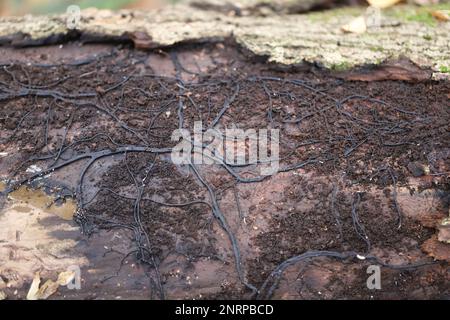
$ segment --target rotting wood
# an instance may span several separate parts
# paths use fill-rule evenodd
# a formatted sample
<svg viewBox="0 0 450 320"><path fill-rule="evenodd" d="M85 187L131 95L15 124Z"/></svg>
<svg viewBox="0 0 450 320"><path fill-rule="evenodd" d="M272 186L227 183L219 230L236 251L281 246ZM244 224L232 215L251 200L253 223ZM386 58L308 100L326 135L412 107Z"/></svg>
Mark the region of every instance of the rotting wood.
<svg viewBox="0 0 450 320"><path fill-rule="evenodd" d="M274 14L267 16L230 16L214 10L202 10L185 4L181 4L149 12L124 10L115 12L106 10L89 9L82 11L80 26L76 31L66 28L66 15L10 17L0 19L0 43L21 46L64 42L68 39L81 38L87 41L105 41L109 40L133 41L138 48L152 49L170 46L184 42L200 42L221 40L231 38L246 50L258 56L266 57L268 61L282 65L314 64L338 71L348 70L354 67L370 65L378 65L403 58L410 61L419 68L431 70L431 78L436 79L448 79L450 64L450 23L436 21L430 14L430 21L420 21L414 18L429 9L404 5L382 11L382 24L376 28L369 28L365 34L346 34L339 28L358 15L364 14L366 8L345 8L302 14ZM410 78L408 73L394 71L394 78L402 80Z"/></svg>

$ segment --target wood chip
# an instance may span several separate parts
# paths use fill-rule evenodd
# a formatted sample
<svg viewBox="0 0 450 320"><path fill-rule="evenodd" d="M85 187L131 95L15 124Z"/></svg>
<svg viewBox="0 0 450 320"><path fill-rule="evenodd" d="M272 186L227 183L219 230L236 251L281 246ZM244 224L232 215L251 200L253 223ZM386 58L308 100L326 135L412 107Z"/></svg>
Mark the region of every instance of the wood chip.
<svg viewBox="0 0 450 320"><path fill-rule="evenodd" d="M353 20L349 23L341 27L341 28L344 32L361 34L365 32L366 32L367 28L365 18L362 16L359 17Z"/></svg>
<svg viewBox="0 0 450 320"><path fill-rule="evenodd" d="M39 290L39 286L41 281L40 274L39 272L36 272L35 276L28 292L27 296L27 300L38 300L37 295Z"/></svg>

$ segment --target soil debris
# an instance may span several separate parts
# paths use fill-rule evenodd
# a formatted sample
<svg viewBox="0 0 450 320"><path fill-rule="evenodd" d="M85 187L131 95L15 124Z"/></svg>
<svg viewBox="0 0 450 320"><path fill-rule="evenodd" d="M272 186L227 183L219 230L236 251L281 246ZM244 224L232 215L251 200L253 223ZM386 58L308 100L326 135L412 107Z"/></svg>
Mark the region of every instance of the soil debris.
<svg viewBox="0 0 450 320"><path fill-rule="evenodd" d="M51 66L34 63L7 62L0 75L0 146L8 155L0 159L0 174L7 183L3 195L9 194L12 201L27 201L36 208L31 212L0 197L7 207L0 214L0 221L9 227L0 229L0 248L9 258L0 273L5 276L19 258L17 244L22 244L29 234L25 226L30 213L48 216L73 217L83 233L92 237L115 256L117 269L102 282L129 286L153 299L176 298L370 298L375 294L365 287L367 266L375 263L383 268L384 289L374 295L378 298L445 298L448 294L448 283L443 276L448 269L448 243L439 242L436 227L448 213L450 148L448 82L427 80L418 82L384 80L368 82L342 80L318 69L281 71L261 62L248 60L237 48L226 43L179 46L163 52L144 52L125 46L111 48L111 54L74 66L67 61L61 62L56 54ZM212 164L174 164L171 160L172 134L177 128L193 132L196 121L201 121L205 128L280 129L279 172L270 176L260 175L262 163L239 165L222 158ZM41 249L47 256L63 255L65 249L75 254L82 241L81 236L71 243L62 242ZM48 282L40 296L54 298L57 282ZM53 240L45 228L35 227L36 238ZM55 190L59 202L48 207L52 199L43 190ZM28 283L36 270L26 263L28 277L18 280ZM123 280L130 269L137 282L133 285ZM79 265L86 266L89 256L76 256ZM40 286L34 284L31 296L35 298ZM42 170L26 170L34 165Z"/></svg>

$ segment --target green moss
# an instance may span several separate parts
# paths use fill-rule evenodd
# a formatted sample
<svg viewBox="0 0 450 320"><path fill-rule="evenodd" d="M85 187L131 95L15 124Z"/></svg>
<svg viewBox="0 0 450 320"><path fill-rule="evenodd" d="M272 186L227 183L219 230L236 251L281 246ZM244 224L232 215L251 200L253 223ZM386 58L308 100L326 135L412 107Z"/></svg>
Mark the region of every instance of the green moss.
<svg viewBox="0 0 450 320"><path fill-rule="evenodd" d="M438 10L450 10L450 2L446 3L441 3L439 4L431 5L428 7L429 9Z"/></svg>
<svg viewBox="0 0 450 320"><path fill-rule="evenodd" d="M419 7L413 7L405 5L397 5L385 11L385 14L394 18L408 22L409 21L419 22L434 27L438 25L439 21L432 16L431 12L435 10L450 10L450 3L442 3L440 4L430 5Z"/></svg>
<svg viewBox="0 0 450 320"><path fill-rule="evenodd" d="M435 18L428 12L417 12L416 14L408 15L406 16L406 20L409 21L414 21L423 23L428 25L434 27L437 25L437 22Z"/></svg>
<svg viewBox="0 0 450 320"><path fill-rule="evenodd" d="M344 61L339 63L333 64L330 66L331 70L338 71L344 71L348 70L353 67L349 62Z"/></svg>
<svg viewBox="0 0 450 320"><path fill-rule="evenodd" d="M428 5L426 6L418 7L407 5L397 5L382 11L384 15L394 18L401 21L408 22L413 21L422 23L434 27L440 23L429 13L435 10L450 10L450 3L444 3L442 4ZM311 22L322 22L326 23L342 17L356 17L365 13L366 7L345 7L347 8L342 8L317 12L313 12L305 14Z"/></svg>
<svg viewBox="0 0 450 320"><path fill-rule="evenodd" d="M376 52L383 52L384 50L385 49L381 46L373 46L368 48L371 49L369 50Z"/></svg>
<svg viewBox="0 0 450 320"><path fill-rule="evenodd" d="M440 66L439 69L440 72L443 73L450 73L450 67L448 66Z"/></svg>
<svg viewBox="0 0 450 320"><path fill-rule="evenodd" d="M81 9L83 9L91 7L95 7L99 9L119 9L133 2L132 0L70 0L61 0L57 1L45 0L46 1L40 0L42 1L29 1L31 4L29 9L30 13L46 14L53 13L64 13L69 5L74 4L80 6ZM21 1L11 1L18 7L13 10L19 10Z"/></svg>
<svg viewBox="0 0 450 320"><path fill-rule="evenodd" d="M432 40L432 36L428 35L424 35L423 38L424 39L429 41Z"/></svg>
<svg viewBox="0 0 450 320"><path fill-rule="evenodd" d="M364 13L364 11L362 8L354 7L349 7L345 8L342 8L336 9L317 12L312 12L305 14L311 22L329 22L334 19L337 18L345 16L350 17L356 17Z"/></svg>
<svg viewBox="0 0 450 320"><path fill-rule="evenodd" d="M126 5L130 4L132 2L129 0L105 0L101 1L95 0L81 0L79 4L82 9L91 7L95 7L99 9L117 9L121 8Z"/></svg>

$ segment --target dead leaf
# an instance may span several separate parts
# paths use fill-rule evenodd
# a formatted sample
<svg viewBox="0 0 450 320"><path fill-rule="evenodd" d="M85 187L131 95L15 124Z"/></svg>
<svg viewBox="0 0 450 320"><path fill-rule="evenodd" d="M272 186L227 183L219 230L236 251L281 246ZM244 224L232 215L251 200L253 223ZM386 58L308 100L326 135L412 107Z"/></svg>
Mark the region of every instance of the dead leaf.
<svg viewBox="0 0 450 320"><path fill-rule="evenodd" d="M441 243L443 242L438 241L437 235L433 235L433 236L422 244L422 249L436 260L442 260L450 262L450 255L449 244Z"/></svg>
<svg viewBox="0 0 450 320"><path fill-rule="evenodd" d="M353 20L349 23L341 27L341 28L344 32L361 34L362 33L366 32L367 28L366 23L364 16L361 16Z"/></svg>
<svg viewBox="0 0 450 320"><path fill-rule="evenodd" d="M39 286L41 281L39 272L36 272L35 276L29 290L26 298L28 299L26 300L38 300L38 296L37 295L39 290Z"/></svg>
<svg viewBox="0 0 450 320"><path fill-rule="evenodd" d="M1 276L0 277L0 290L3 289L5 289L7 286L5 282Z"/></svg>
<svg viewBox="0 0 450 320"><path fill-rule="evenodd" d="M431 15L436 19L440 21L450 21L450 10L434 10L436 11L431 11Z"/></svg>
<svg viewBox="0 0 450 320"><path fill-rule="evenodd" d="M27 295L27 300L41 300L46 299L52 295L56 292L59 286L64 286L68 284L73 280L75 276L75 272L71 271L67 271L59 273L56 283L52 280L48 280L40 287L39 287L41 280L39 272L36 273Z"/></svg>
<svg viewBox="0 0 450 320"><path fill-rule="evenodd" d="M390 7L402 1L403 0L367 0L370 5L376 8L382 9Z"/></svg>
<svg viewBox="0 0 450 320"><path fill-rule="evenodd" d="M76 275L74 271L67 271L59 274L57 282L60 286L65 286L72 282L74 280L75 276Z"/></svg>
<svg viewBox="0 0 450 320"><path fill-rule="evenodd" d="M59 284L51 280L47 280L40 288L37 295L37 298L40 300L46 299L56 292L59 286Z"/></svg>

